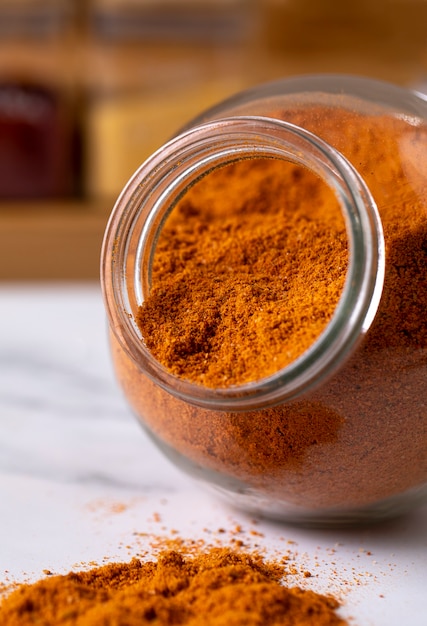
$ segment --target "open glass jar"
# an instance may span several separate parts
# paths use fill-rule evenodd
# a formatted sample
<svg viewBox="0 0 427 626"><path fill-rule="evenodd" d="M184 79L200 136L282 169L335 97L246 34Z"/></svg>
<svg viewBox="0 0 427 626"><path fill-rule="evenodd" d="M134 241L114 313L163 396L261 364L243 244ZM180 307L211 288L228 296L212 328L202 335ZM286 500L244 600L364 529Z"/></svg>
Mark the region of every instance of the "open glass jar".
<svg viewBox="0 0 427 626"><path fill-rule="evenodd" d="M203 114L147 160L132 177L116 203L105 234L102 255L102 286L111 332L112 357L119 382L132 409L154 441L177 466L211 486L234 505L257 514L297 523L336 524L375 520L401 514L427 498L427 174L424 167L427 149L427 103L421 95L376 81L352 77L320 75L283 80L244 92ZM251 237L241 235L255 205L259 213ZM222 209L216 233L203 216ZM214 377L210 369L214 342L218 351ZM272 236L270 205L278 205ZM276 352L262 353L266 344L275 344ZM276 317L278 305L293 302ZM172 239L185 231L179 246ZM167 268L169 282L161 282Z"/></svg>

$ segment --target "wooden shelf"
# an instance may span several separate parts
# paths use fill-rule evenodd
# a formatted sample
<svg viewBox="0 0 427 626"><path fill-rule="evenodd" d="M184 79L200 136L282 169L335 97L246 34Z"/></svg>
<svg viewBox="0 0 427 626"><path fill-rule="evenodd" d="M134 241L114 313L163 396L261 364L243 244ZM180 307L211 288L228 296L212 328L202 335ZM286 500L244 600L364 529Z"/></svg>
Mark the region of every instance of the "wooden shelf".
<svg viewBox="0 0 427 626"><path fill-rule="evenodd" d="M114 200L92 202L64 201L49 201L0 203L0 280L16 281L99 280L99 261L103 235Z"/></svg>
<svg viewBox="0 0 427 626"><path fill-rule="evenodd" d="M423 0L382 0L378 2L345 3L334 0L319 4L316 0L290 0L285 3L266 0L255 9L256 20L246 36L234 43L193 43L131 41L98 37L86 25L88 4L81 1L78 23L67 35L48 42L22 38L3 38L0 42L0 73L15 75L28 66L34 79L59 86L70 98L81 128L83 152L82 183L79 187L86 196L105 200L0 202L0 281L31 281L98 280L100 251L107 221L116 197L131 174L148 155L203 109L240 90L255 84L298 74L343 73L364 75L411 87L425 84L427 73L427 47L424 27L427 20L427 2Z"/></svg>

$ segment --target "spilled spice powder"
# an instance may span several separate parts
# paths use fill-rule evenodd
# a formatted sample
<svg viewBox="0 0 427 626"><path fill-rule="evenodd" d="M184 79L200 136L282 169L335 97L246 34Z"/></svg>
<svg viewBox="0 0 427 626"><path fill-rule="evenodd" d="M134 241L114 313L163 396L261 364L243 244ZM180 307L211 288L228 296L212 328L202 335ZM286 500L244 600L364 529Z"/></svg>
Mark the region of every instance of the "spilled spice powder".
<svg viewBox="0 0 427 626"><path fill-rule="evenodd" d="M420 164L426 159L427 129L424 123L395 115L358 113L342 98L343 107L322 105L269 109L261 104L258 113L287 120L316 133L345 155L365 179L378 206L385 235L386 269L383 293L373 324L351 357L336 374L299 399L268 408L241 412L201 408L172 396L144 374L112 335L112 352L118 377L130 405L152 437L180 467L230 494L231 501L272 516L303 515L318 511L349 512L387 501L377 515L390 512L388 499L407 493L409 502L425 494L427 471L427 416L426 412L427 340L427 181ZM329 321L340 294L347 265L346 239L330 191L298 168L278 175L281 162L240 162L200 181L173 211L160 239L153 263L153 292L137 315L143 336L158 361L178 376L208 387L223 387L265 377L303 352ZM281 197L281 176L287 183L287 201L294 211L289 213L271 198ZM281 231L283 217L293 230L293 239ZM223 210L223 224L210 217Z"/></svg>
<svg viewBox="0 0 427 626"><path fill-rule="evenodd" d="M346 622L336 613L340 605L334 598L296 587L288 587L283 584L286 580L286 569L277 562L265 560L260 554L233 550L225 547L214 547L190 556L176 550L167 549L161 552L156 561L145 562L135 558L128 563L117 563L60 576L51 576L29 585L22 585L8 596L0 605L0 623L4 626L33 626L37 624L45 626L138 626L155 623L160 626L345 626Z"/></svg>

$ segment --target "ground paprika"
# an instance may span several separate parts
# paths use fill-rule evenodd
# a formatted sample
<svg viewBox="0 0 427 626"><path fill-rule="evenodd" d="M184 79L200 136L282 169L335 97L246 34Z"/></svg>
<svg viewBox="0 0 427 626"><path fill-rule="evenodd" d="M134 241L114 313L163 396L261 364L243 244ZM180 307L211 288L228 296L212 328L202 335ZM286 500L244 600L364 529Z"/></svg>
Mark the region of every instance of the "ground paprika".
<svg viewBox="0 0 427 626"><path fill-rule="evenodd" d="M163 549L156 560L144 561L134 558L129 563L115 563L93 568L89 570L47 577L33 584L21 585L0 604L0 623L4 626L32 626L36 624L47 626L140 626L147 624L162 626L317 626L344 626L347 622L337 614L339 604L335 598L297 587L286 587L286 567L277 562L265 560L260 554L240 551L226 547L213 547L189 556L178 550Z"/></svg>
<svg viewBox="0 0 427 626"><path fill-rule="evenodd" d="M150 269L151 290L134 313L143 341L159 363L177 378L176 389L158 383L152 371L147 376L135 350L128 350L112 325L112 351L118 377L131 406L157 444L182 468L214 485L235 504L266 515L303 521L349 521L386 517L400 512L426 497L427 459L426 377L427 373L427 179L420 164L426 159L427 127L424 118L345 94L345 87L331 98L314 90L310 93L272 97L235 100L210 116L261 115L290 122L319 136L348 159L363 178L377 204L384 236L385 274L381 300L370 325L335 372L290 400L259 408L239 407L239 394L265 379L266 387L305 353L332 323L347 274L350 254L343 221L329 188L299 164L256 158L231 164L208 174L184 192L160 231ZM199 394L193 401L181 395L180 381L190 381L200 388L235 391L236 407L217 408L212 395L205 403ZM378 94L386 88L373 85L368 90Z"/></svg>
<svg viewBox="0 0 427 626"><path fill-rule="evenodd" d="M344 220L333 192L320 178L303 167L280 160L256 159L235 163L211 173L191 188L175 209L162 230L154 259L151 292L139 311L137 320L145 342L156 358L174 373L210 387L224 387L260 379L284 367L309 348L330 320L341 294L347 270L347 238Z"/></svg>

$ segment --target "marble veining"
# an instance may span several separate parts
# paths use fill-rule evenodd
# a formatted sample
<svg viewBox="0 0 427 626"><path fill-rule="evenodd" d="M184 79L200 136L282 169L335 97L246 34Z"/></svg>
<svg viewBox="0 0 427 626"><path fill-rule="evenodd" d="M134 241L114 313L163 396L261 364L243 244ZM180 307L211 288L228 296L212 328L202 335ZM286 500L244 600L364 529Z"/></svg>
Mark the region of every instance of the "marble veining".
<svg viewBox="0 0 427 626"><path fill-rule="evenodd" d="M306 567L312 569L314 575L305 582L316 590L342 593L345 586L343 615L352 617L354 626L400 626L406 622L427 626L427 604L425 590L427 571L427 506L407 518L383 526L347 531L311 531L258 520L256 524L242 513L231 510L170 464L153 445L131 413L115 381L109 354L106 320L99 287L95 285L5 285L0 285L0 580L33 580L43 575L44 568L63 573L86 562L125 559L139 552L142 543L149 549L149 536L176 532L186 537L212 537L221 528L227 533L239 523L246 530L256 527L256 533L245 535L248 542L274 552L295 545ZM359 575L359 583L350 584L353 573Z"/></svg>

